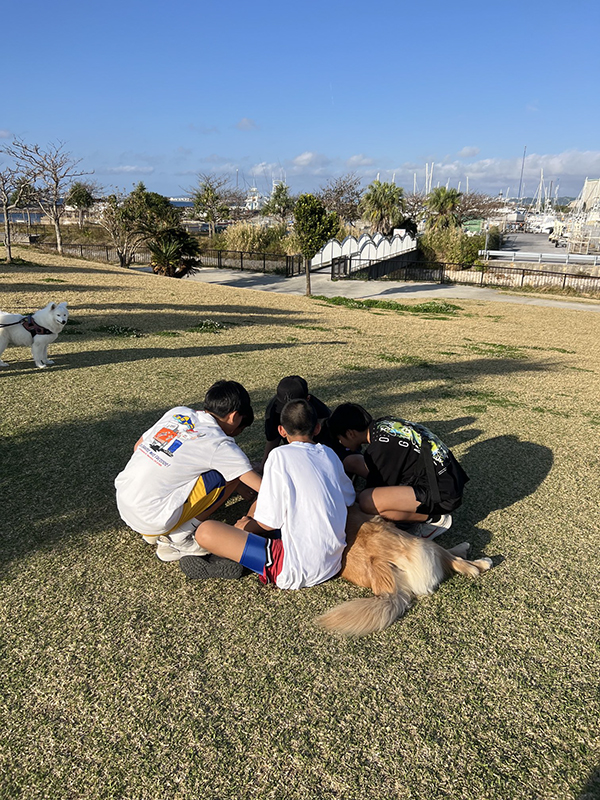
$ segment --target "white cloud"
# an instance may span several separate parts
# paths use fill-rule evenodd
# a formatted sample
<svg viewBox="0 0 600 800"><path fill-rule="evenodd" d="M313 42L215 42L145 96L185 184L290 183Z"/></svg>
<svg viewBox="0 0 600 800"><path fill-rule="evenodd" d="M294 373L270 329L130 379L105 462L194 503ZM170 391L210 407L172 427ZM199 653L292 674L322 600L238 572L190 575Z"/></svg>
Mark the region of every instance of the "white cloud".
<svg viewBox="0 0 600 800"><path fill-rule="evenodd" d="M154 167L148 166L124 165L122 166L106 168L103 172L110 174L150 174L154 172Z"/></svg>
<svg viewBox="0 0 600 800"><path fill-rule="evenodd" d="M373 165L374 161L373 159L362 154L357 154L350 157L346 162L347 166L353 169L364 166L369 166Z"/></svg>
<svg viewBox="0 0 600 800"><path fill-rule="evenodd" d="M271 177L278 179L284 179L284 170L280 162L267 162L263 161L253 165L249 171L252 176L263 176L271 179Z"/></svg>
<svg viewBox="0 0 600 800"><path fill-rule="evenodd" d="M526 158L523 176L524 186L522 190L522 196L531 196L535 191L539 183L541 170L544 170L544 179L547 185L553 180L554 188L560 180L560 194L576 195L580 190L586 177L600 177L600 151L584 151L571 150L555 154L529 154ZM522 161L519 156L508 159L492 158L475 160L468 163L458 160L435 162L433 182L434 188L438 183L444 186L448 180L454 188L461 181L461 190L465 190L468 175L470 190L492 193L510 188L510 195L514 197L518 191ZM396 172L396 181L411 189L415 172L419 188L423 190L425 181L425 166L412 163L405 163L395 169L381 169L381 180L391 180L392 173Z"/></svg>
<svg viewBox="0 0 600 800"><path fill-rule="evenodd" d="M308 167L313 166L317 163L318 159L318 154L308 151L306 151L301 154L297 156L292 160L294 165L300 167Z"/></svg>
<svg viewBox="0 0 600 800"><path fill-rule="evenodd" d="M247 131L256 130L258 127L254 120L245 117L238 121L235 127L239 130L243 131Z"/></svg>
<svg viewBox="0 0 600 800"><path fill-rule="evenodd" d="M12 133L8 130L4 129L0 129L0 139L8 139L12 137Z"/></svg>
<svg viewBox="0 0 600 800"><path fill-rule="evenodd" d="M479 154L480 148L473 146L466 146L460 150L457 154L458 158L470 158L475 156Z"/></svg>

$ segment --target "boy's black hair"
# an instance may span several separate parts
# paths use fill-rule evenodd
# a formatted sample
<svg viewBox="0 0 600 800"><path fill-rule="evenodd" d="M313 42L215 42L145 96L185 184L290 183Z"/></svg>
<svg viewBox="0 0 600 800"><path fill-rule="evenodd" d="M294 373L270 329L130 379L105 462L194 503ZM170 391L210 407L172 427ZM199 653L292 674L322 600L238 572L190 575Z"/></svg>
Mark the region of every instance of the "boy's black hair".
<svg viewBox="0 0 600 800"><path fill-rule="evenodd" d="M254 414L248 392L240 383L233 381L220 380L213 384L208 390L204 399L203 409L219 419L223 419L232 412L239 412L242 417L241 427L248 427L254 421Z"/></svg>
<svg viewBox="0 0 600 800"><path fill-rule="evenodd" d="M288 402L282 409L280 419L280 423L288 435L293 436L307 436L312 438L318 422L317 414L314 409L306 399L296 399Z"/></svg>
<svg viewBox="0 0 600 800"><path fill-rule="evenodd" d="M333 437L345 436L348 430L353 430L361 432L367 430L372 421L372 417L362 406L352 403L345 403L338 406L331 415L328 421L328 427Z"/></svg>

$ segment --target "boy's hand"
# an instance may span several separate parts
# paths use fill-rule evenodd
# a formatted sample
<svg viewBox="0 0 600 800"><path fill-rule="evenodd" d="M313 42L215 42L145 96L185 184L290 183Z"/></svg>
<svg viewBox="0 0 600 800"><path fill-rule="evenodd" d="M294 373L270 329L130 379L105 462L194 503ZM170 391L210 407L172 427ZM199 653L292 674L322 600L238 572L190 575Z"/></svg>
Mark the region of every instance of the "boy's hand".
<svg viewBox="0 0 600 800"><path fill-rule="evenodd" d="M251 517L247 516L243 516L235 523L235 527L239 529L247 531L251 529L253 526L254 521Z"/></svg>

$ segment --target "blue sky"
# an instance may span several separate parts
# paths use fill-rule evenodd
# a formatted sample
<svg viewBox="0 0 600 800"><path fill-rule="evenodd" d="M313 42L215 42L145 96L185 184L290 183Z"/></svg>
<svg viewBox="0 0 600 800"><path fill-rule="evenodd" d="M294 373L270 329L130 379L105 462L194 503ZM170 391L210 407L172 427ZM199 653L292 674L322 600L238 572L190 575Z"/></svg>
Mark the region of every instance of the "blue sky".
<svg viewBox="0 0 600 800"><path fill-rule="evenodd" d="M546 181L560 182L560 194L577 195L585 177L600 177L600 57L597 43L600 19L598 2L457 2L408 3L386 0L284 4L280 2L224 3L109 0L99 3L33 1L10 5L2 11L4 87L0 113L0 147L16 136L41 146L61 140L103 186L128 189L140 179L152 190L177 197L195 183L198 172L230 173L234 181L268 191L272 178L285 178L295 192L316 190L330 178L354 170L367 184L378 175L412 189L415 172L422 188L426 163L435 162L433 182L464 188L468 175L470 189L517 194L523 149L527 145L524 194L533 194L543 167Z"/></svg>

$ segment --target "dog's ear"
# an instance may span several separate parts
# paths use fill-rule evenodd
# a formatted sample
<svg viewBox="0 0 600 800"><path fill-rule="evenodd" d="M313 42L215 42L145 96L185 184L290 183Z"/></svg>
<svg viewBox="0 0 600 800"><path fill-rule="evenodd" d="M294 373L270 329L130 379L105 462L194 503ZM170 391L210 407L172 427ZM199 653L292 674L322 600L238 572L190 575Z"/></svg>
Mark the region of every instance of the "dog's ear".
<svg viewBox="0 0 600 800"><path fill-rule="evenodd" d="M51 303L50 310L54 310L56 307L56 303Z"/></svg>

